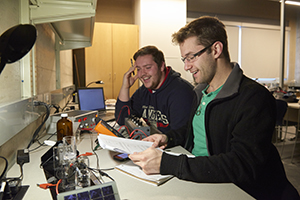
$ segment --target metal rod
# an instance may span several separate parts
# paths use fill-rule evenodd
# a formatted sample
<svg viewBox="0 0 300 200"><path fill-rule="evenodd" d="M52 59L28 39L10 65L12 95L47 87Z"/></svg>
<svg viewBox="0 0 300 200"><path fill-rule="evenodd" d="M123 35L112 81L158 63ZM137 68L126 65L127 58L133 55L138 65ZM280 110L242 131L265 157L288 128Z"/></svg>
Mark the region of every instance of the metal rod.
<svg viewBox="0 0 300 200"><path fill-rule="evenodd" d="M279 78L279 85L282 89L284 85L284 81L285 57L285 0L282 0L281 3L280 21L281 31L281 40L280 57L280 61Z"/></svg>

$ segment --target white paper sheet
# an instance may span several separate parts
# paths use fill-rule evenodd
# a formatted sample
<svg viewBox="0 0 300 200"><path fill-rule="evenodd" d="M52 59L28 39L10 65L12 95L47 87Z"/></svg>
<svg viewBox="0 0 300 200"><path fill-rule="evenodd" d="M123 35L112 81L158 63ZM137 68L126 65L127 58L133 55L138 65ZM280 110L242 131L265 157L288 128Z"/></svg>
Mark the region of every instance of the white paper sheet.
<svg viewBox="0 0 300 200"><path fill-rule="evenodd" d="M153 143L152 142L136 140L132 139L123 138L119 137L115 137L102 134L100 134L98 135L98 139L100 146L104 149L106 149L122 153L132 154L135 152L141 152L152 146Z"/></svg>
<svg viewBox="0 0 300 200"><path fill-rule="evenodd" d="M129 161L125 163L120 165L117 165L115 168L123 172L140 180L144 181L153 185L158 186L162 184L167 181L173 177L173 175L163 175L157 174L151 175L147 175L143 172L139 166L135 165L132 161Z"/></svg>

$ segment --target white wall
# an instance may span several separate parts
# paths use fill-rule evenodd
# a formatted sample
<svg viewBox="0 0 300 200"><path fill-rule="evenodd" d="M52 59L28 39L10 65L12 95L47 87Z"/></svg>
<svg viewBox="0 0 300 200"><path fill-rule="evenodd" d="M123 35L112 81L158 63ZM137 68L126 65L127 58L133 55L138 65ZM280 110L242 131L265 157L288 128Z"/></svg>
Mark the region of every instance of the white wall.
<svg viewBox="0 0 300 200"><path fill-rule="evenodd" d="M296 65L295 70L295 83L296 85L300 85L300 45L297 45L296 48L296 57L295 61ZM296 44L300 44L300 23L297 23L297 25L296 30L297 28L296 37ZM298 12L297 17L297 22L300 21L300 12Z"/></svg>
<svg viewBox="0 0 300 200"><path fill-rule="evenodd" d="M279 72L281 68L280 59L281 55L280 54L280 40L281 42L280 27L278 26L271 26L256 24L242 24L241 29L241 67L246 75L252 78L275 78L279 80ZM286 56L289 55L289 30L287 27L286 36L286 44L285 51L286 55L285 62L285 77L283 78L288 78L288 71L289 71L287 63L289 62L289 57Z"/></svg>
<svg viewBox="0 0 300 200"><path fill-rule="evenodd" d="M62 50L64 51L60 51L60 79L61 88L67 87L72 85L73 83L73 62L72 56L73 58L72 50Z"/></svg>
<svg viewBox="0 0 300 200"><path fill-rule="evenodd" d="M43 93L52 91L56 89L56 74L55 59L56 61L55 54L55 35L52 30L48 24L38 24L36 26L38 33L37 39L35 44L36 54L35 58L36 76L36 93L39 94L43 94Z"/></svg>
<svg viewBox="0 0 300 200"><path fill-rule="evenodd" d="M226 27L230 57L232 62L238 62L246 75L251 78L256 78L270 81L273 80L279 80L280 64L280 43L281 39L280 32L280 26L267 24L267 21L248 23L242 22L237 18L231 17L232 21L223 20L219 18ZM285 36L286 36L285 65L285 79L289 79L289 64L290 60L289 56L290 28L287 26ZM187 21L189 22L197 18L188 18ZM204 15L200 13L197 17Z"/></svg>
<svg viewBox="0 0 300 200"><path fill-rule="evenodd" d="M0 105L2 104L6 104L21 99L21 83L20 66L19 62L17 62L10 64L6 64L6 65L0 76ZM14 26L18 24L19 20L19 0L0 0L0 35L2 35L5 31Z"/></svg>
<svg viewBox="0 0 300 200"><path fill-rule="evenodd" d="M135 24L139 25L140 29L140 47L148 45L153 45L163 51L165 56L166 62L167 65L172 66L173 69L181 73L183 78L192 81L192 77L189 73L184 71L183 65L180 54L179 47L172 44L172 39L171 35L176 32L182 27L186 24L186 19L187 15L186 10L186 0L135 0Z"/></svg>

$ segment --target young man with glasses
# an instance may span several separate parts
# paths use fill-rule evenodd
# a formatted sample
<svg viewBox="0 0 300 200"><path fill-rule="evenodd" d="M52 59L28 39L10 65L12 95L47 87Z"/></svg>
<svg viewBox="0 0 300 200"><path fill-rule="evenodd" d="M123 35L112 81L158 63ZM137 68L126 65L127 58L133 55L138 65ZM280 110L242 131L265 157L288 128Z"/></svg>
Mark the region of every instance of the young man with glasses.
<svg viewBox="0 0 300 200"><path fill-rule="evenodd" d="M177 129L187 123L194 95L193 86L187 81L181 78L181 74L166 66L163 52L158 49L154 46L145 46L136 52L133 57L135 61L134 65L124 74L122 87L121 87L116 105L115 116L119 125L124 125L124 120L129 114L137 117L141 117L150 125L161 132L165 133L173 129ZM129 93L130 88L138 79L144 84L136 90L130 98ZM133 73L136 68L137 73L135 76Z"/></svg>
<svg viewBox="0 0 300 200"><path fill-rule="evenodd" d="M146 174L153 174L157 173L174 175L180 179L202 183L225 183L232 182L252 196L257 199L299 199L299 194L287 179L281 160L276 148L271 142L276 119L276 111L275 100L269 91L261 85L245 76L237 63L231 63L228 51L227 36L224 24L214 17L201 17L191 22L177 32L173 34L173 42L179 45L184 64L184 69L192 74L197 85L195 89L197 96L193 103L191 113L188 124L177 130L164 134L154 134L144 140L155 142L152 147L143 152L133 154L129 156L134 163L140 166ZM171 147L179 144L183 146L195 155L195 158L189 158L185 155L175 156L160 151L153 147ZM181 139L184 133L188 134L186 140Z"/></svg>

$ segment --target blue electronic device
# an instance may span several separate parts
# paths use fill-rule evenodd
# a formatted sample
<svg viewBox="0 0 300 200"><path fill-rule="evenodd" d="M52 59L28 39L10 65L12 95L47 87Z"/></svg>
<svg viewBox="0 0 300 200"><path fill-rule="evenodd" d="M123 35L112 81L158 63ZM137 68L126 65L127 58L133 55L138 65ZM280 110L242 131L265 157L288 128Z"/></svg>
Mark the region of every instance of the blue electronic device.
<svg viewBox="0 0 300 200"><path fill-rule="evenodd" d="M59 193L57 196L57 200L94 200L103 199L116 200L120 200L120 197L118 192L117 187L115 182L109 182L101 184L92 186L65 192Z"/></svg>

